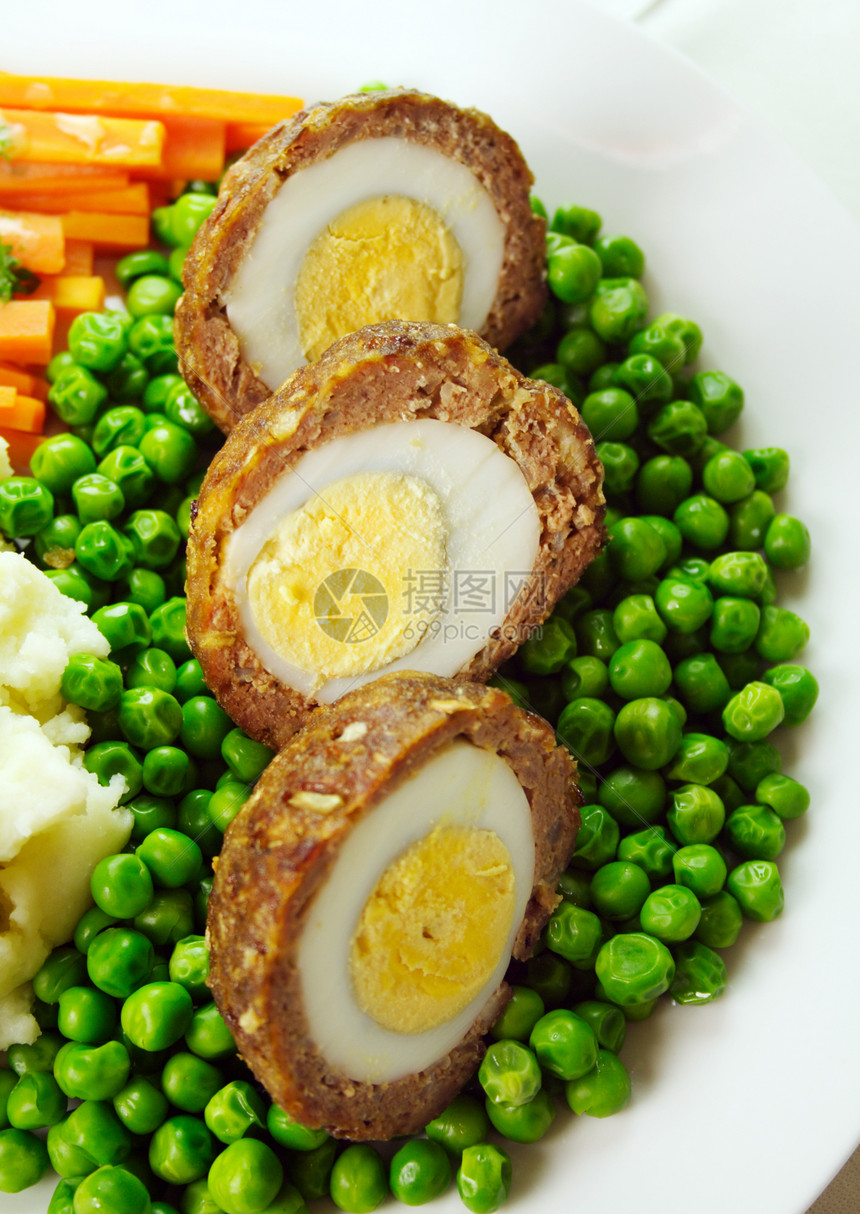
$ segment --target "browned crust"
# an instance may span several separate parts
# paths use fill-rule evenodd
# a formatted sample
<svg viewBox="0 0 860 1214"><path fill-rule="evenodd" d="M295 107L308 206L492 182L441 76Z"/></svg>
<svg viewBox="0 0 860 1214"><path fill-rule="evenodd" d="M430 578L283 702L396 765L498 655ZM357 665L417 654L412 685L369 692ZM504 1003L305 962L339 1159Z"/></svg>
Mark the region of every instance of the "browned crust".
<svg viewBox="0 0 860 1214"><path fill-rule="evenodd" d="M578 578L604 542L602 471L590 434L573 405L555 387L525 378L478 336L456 328L391 321L342 338L314 364L301 368L269 399L239 422L210 466L202 486L187 548L187 629L190 644L218 701L246 732L276 749L297 730L314 703L270 674L244 639L234 595L222 576L222 557L229 537L273 484L307 451L342 435L389 421L433 418L473 428L488 436L521 467L536 504L541 523L540 548L532 577L513 605L504 626L458 675L471 680L485 681L549 613L557 600Z"/></svg>
<svg viewBox="0 0 860 1214"><path fill-rule="evenodd" d="M533 178L514 140L478 110L463 110L419 91L402 89L353 95L333 103L321 103L276 126L225 174L215 209L200 230L184 263L183 278L185 293L176 310L176 342L182 375L221 429L228 433L237 419L271 394L242 357L222 303L222 294L251 243L265 208L289 175L331 155L346 143L386 135L402 137L431 146L467 166L490 194L505 229L505 252L498 290L482 334L494 347L505 348L539 317L545 301L544 220L531 212L529 193Z"/></svg>
<svg viewBox="0 0 860 1214"><path fill-rule="evenodd" d="M323 884L349 831L398 784L456 737L503 756L521 783L531 807L536 851L533 893L513 951L518 961L527 958L558 898L554 887L571 854L579 821L575 762L543 720L516 707L503 692L476 684L409 672L384 676L318 712L269 765L251 797L226 832L209 906L210 982L215 1000L246 1061L280 1107L305 1124L355 1139L383 1139L418 1131L444 1108L476 1068L485 1050L481 1040L509 995L505 986L495 993L461 1044L426 1070L382 1085L352 1080L328 1064L315 1045L304 1013L295 950L313 895ZM343 803L326 813L290 806L290 799L302 791L339 796ZM367 727L359 739L343 730L357 721Z"/></svg>

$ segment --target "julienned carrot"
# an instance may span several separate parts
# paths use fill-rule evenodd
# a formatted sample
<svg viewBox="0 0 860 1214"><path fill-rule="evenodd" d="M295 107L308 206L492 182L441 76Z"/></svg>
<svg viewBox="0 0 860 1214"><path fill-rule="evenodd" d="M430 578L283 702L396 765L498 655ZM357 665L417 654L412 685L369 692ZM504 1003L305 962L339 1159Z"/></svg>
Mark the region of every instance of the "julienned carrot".
<svg viewBox="0 0 860 1214"><path fill-rule="evenodd" d="M76 114L5 108L0 110L0 121L9 128L9 154L11 159L38 162L109 165L121 167L157 167L161 161L165 133L162 124L155 120L141 120L89 114Z"/></svg>
<svg viewBox="0 0 860 1214"><path fill-rule="evenodd" d="M92 190L84 182L79 190L70 180L69 186L65 192L29 193L21 194L15 199L16 205L28 211L57 214L70 209L107 212L121 214L150 214L151 208L149 187L142 181L117 190Z"/></svg>
<svg viewBox="0 0 860 1214"><path fill-rule="evenodd" d="M70 211L59 216L66 238L92 242L96 251L118 252L145 247L149 240L149 216L121 215L97 212Z"/></svg>
<svg viewBox="0 0 860 1214"><path fill-rule="evenodd" d="M0 304L0 358L25 364L46 365L51 358L55 319L55 311L50 301L26 299Z"/></svg>
<svg viewBox="0 0 860 1214"><path fill-rule="evenodd" d="M11 364L0 362L0 385L13 388L24 395L34 397L42 401L46 400L48 387L47 381Z"/></svg>
<svg viewBox="0 0 860 1214"><path fill-rule="evenodd" d="M143 117L181 116L207 118L233 123L251 123L270 126L300 109L302 103L297 97L147 83L98 81L51 77L37 77L0 73L0 105L43 110L61 110Z"/></svg>
<svg viewBox="0 0 860 1214"><path fill-rule="evenodd" d="M24 267L38 274L57 274L65 267L65 237L61 221L54 216L21 211L1 210L0 215L0 242L11 246L14 255Z"/></svg>
<svg viewBox="0 0 860 1214"><path fill-rule="evenodd" d="M0 428L36 433L41 433L44 426L46 409L43 401L19 393L14 387L0 386Z"/></svg>
<svg viewBox="0 0 860 1214"><path fill-rule="evenodd" d="M98 311L103 307L106 294L106 286L103 278L99 276L81 276L61 275L44 277L39 286L31 297L38 300L49 300L53 305L58 315L66 313L75 314L86 311Z"/></svg>
<svg viewBox="0 0 860 1214"><path fill-rule="evenodd" d="M166 135L161 161L158 166L140 170L140 176L151 177L163 180L174 178L188 180L197 179L216 180L223 173L225 157L225 126L223 122L197 117L176 117L164 120Z"/></svg>
<svg viewBox="0 0 860 1214"><path fill-rule="evenodd" d="M71 276L91 276L93 272L94 260L94 251L92 242L78 239L65 239L65 257L64 274Z"/></svg>
<svg viewBox="0 0 860 1214"><path fill-rule="evenodd" d="M248 149L270 130L274 123L248 122L244 123L227 123L225 137L226 150L228 154Z"/></svg>
<svg viewBox="0 0 860 1214"><path fill-rule="evenodd" d="M7 161L0 159L0 198L14 202L21 193L62 193L68 189L107 190L122 190L130 183L128 170L110 168L99 165L36 163L24 161Z"/></svg>
<svg viewBox="0 0 860 1214"><path fill-rule="evenodd" d="M35 451L48 436L0 427L0 435L8 444L7 455L14 472L20 475L29 475L30 462Z"/></svg>

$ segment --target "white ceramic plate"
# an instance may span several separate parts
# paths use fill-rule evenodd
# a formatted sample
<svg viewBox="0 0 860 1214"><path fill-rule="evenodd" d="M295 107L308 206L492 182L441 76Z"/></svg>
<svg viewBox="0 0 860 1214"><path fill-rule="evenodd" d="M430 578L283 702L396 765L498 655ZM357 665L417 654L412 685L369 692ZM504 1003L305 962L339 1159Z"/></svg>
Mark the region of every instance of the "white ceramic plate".
<svg viewBox="0 0 860 1214"><path fill-rule="evenodd" d="M858 564L857 344L860 327L860 232L808 169L693 67L634 30L570 1L412 4L400 0L302 5L254 0L199 4L28 0L7 23L2 55L7 70L161 80L333 98L370 79L412 84L488 111L520 140L548 204L577 201L600 210L607 230L630 233L649 255L648 286L655 312L669 307L696 318L707 335L701 363L729 371L746 389L747 406L738 437L743 446L780 444L790 451L794 471L782 507L806 519L815 550L807 572L782 579L782 602L806 616L814 638L803 658L819 678L822 695L814 719L784 740L789 770L811 787L813 803L806 820L793 823L780 865L787 893L786 912L778 922L749 929L727 956L730 988L713 1006L664 1008L648 1022L632 1027L622 1056L632 1070L634 1094L629 1110L605 1122L561 1114L544 1142L514 1151L515 1180L508 1208L515 1211L660 1214L675 1207L703 1214L802 1214L860 1139L860 980L857 941L858 824L855 727L860 673L857 638ZM3 1214L44 1214L50 1191L48 1183L26 1194L2 1197ZM454 1191L431 1207L440 1213L463 1210Z"/></svg>

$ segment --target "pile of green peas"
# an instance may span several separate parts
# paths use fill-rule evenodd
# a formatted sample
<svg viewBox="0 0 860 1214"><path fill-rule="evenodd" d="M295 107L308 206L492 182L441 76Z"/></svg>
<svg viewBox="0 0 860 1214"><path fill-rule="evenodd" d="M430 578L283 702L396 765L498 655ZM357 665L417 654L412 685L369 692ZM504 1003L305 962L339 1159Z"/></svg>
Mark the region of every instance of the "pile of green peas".
<svg viewBox="0 0 860 1214"><path fill-rule="evenodd" d="M152 217L158 248L129 255L116 266L127 310L80 316L48 371L51 405L67 428L37 449L31 472L0 484L0 525L64 592L83 602L111 646L108 659L81 653L70 660L61 684L64 698L86 709L93 734L84 761L103 784L120 774L134 825L128 847L95 867L92 900L70 943L55 950L34 979L39 1040L10 1049L0 1075L0 1192L34 1185L51 1166L59 1178L48 1214L298 1214L325 1195L346 1212L374 1211L390 1194L408 1206L429 1202L454 1183L467 1210L489 1214L509 1196L513 1168L506 1145L542 1139L560 1110L601 1118L622 1110L631 1098L630 1076L619 1057L628 1023L649 1017L662 994L679 1003L707 1003L726 987L725 951L737 938L744 919L768 921L783 909L777 864L788 821L805 813L810 795L782 770L773 730L802 724L818 696L814 676L794 661L809 637L803 620L776 605L777 576L808 560L809 533L773 501L788 480L788 454L774 447L738 452L719 438L740 417L744 393L724 372L693 370L703 338L694 322L669 313L649 321L642 250L629 238L602 236L600 216L580 206L559 208L548 227L547 257L551 302L511 357L521 368L562 388L583 414L606 470L608 547L494 682L549 719L577 758L585 804L575 853L558 886L561 899L530 962L511 967L512 998L490 1033L486 1055L471 1083L418 1137L389 1145L345 1144L295 1122L269 1099L244 1066L207 989L206 906L221 838L272 754L239 731L211 695L184 639L184 548L193 500L217 440L210 421L178 374L171 325L184 253L215 201L212 187L197 183Z"/></svg>

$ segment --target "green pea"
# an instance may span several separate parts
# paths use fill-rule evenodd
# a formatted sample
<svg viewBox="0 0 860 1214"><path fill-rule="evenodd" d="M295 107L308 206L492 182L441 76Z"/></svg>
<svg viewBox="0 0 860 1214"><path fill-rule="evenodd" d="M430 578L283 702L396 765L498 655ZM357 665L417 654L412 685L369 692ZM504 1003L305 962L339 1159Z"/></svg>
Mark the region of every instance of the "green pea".
<svg viewBox="0 0 860 1214"><path fill-rule="evenodd" d="M180 733L182 722L182 708L176 699L169 693L157 687L144 685L132 687L122 693L119 705L118 721L123 733L131 744L147 751L171 743Z"/></svg>
<svg viewBox="0 0 860 1214"><path fill-rule="evenodd" d="M124 1167L114 1166L104 1166L86 1176L75 1191L73 1204L74 1214L146 1214L150 1214L151 1208L149 1194L143 1182Z"/></svg>
<svg viewBox="0 0 860 1214"><path fill-rule="evenodd" d="M47 1149L43 1141L34 1134L27 1130L11 1127L0 1130L0 1191L8 1193L17 1193L36 1184L47 1170L49 1163Z"/></svg>
<svg viewBox="0 0 860 1214"><path fill-rule="evenodd" d="M168 1110L168 1101L162 1091L144 1076L135 1076L113 1098L113 1105L118 1118L128 1131L137 1135L150 1135L166 1120Z"/></svg>
<svg viewBox="0 0 860 1214"><path fill-rule="evenodd" d="M179 483L189 475L197 458L197 446L193 435L183 427L165 419L152 425L138 442L139 449L159 480L171 485Z"/></svg>
<svg viewBox="0 0 860 1214"><path fill-rule="evenodd" d="M92 617L101 632L109 642L113 659L122 664L126 664L137 654L149 646L152 638L151 626L143 609L139 604L128 602L114 602L95 611Z"/></svg>
<svg viewBox="0 0 860 1214"><path fill-rule="evenodd" d="M724 858L716 848L709 844L698 843L686 845L677 850L672 860L672 867L676 883L691 890L701 902L720 893L727 876L727 868Z"/></svg>
<svg viewBox="0 0 860 1214"><path fill-rule="evenodd" d="M79 519L73 514L55 516L34 537L33 546L40 566L54 573L65 572L74 559L74 546L82 526Z"/></svg>
<svg viewBox="0 0 860 1214"><path fill-rule="evenodd" d="M805 667L784 663L767 669L762 675L762 681L777 690L782 698L784 710L783 725L794 726L803 722L812 710L818 698L819 688L817 681Z"/></svg>
<svg viewBox="0 0 860 1214"><path fill-rule="evenodd" d="M99 1045L90 1045L74 1042L67 1043L59 1052L55 1061L54 1075L62 1091L71 1098L101 1101L112 1099L122 1088L128 1079L131 1063L127 1050L119 1041L111 1040Z"/></svg>
<svg viewBox="0 0 860 1214"><path fill-rule="evenodd" d="M171 694L176 684L176 666L169 654L159 649L152 647L141 652L134 657L126 670L125 680L127 688L154 687Z"/></svg>
<svg viewBox="0 0 860 1214"><path fill-rule="evenodd" d="M123 678L121 668L115 663L87 653L79 653L71 656L63 673L60 688L63 698L88 710L105 711L117 705L122 694Z"/></svg>
<svg viewBox="0 0 860 1214"><path fill-rule="evenodd" d="M672 680L672 670L666 655L656 642L645 639L638 639L621 645L611 657L608 668L609 678L613 691L627 701L647 696L661 696L667 691Z"/></svg>
<svg viewBox="0 0 860 1214"><path fill-rule="evenodd" d="M83 1100L56 1129L66 1145L88 1157L94 1166L122 1163L131 1154L132 1142L129 1132L120 1122L111 1103L106 1101Z"/></svg>
<svg viewBox="0 0 860 1214"><path fill-rule="evenodd" d="M698 325L694 322L677 314L669 313L662 313L656 317L652 323L665 329L670 333L676 335L683 341L685 349L685 365L692 363L699 354L703 339L701 330Z"/></svg>
<svg viewBox="0 0 860 1214"><path fill-rule="evenodd" d="M775 772L764 777L755 788L756 801L770 807L782 820L789 820L803 815L809 807L810 797L808 790L801 784L790 777Z"/></svg>
<svg viewBox="0 0 860 1214"><path fill-rule="evenodd" d="M195 840L204 856L208 859L215 855L220 850L221 842L220 834L210 818L208 808L214 793L206 789L193 789L180 801L177 825L182 832Z"/></svg>
<svg viewBox="0 0 860 1214"><path fill-rule="evenodd" d="M775 509L770 495L757 488L746 498L730 507L728 537L731 548L743 550L753 550L763 547L765 535L770 524L775 515Z"/></svg>
<svg viewBox="0 0 860 1214"><path fill-rule="evenodd" d="M572 861L573 867L594 870L614 857L620 836L618 823L609 811L600 804L589 804L581 808L582 823L578 832Z"/></svg>
<svg viewBox="0 0 860 1214"><path fill-rule="evenodd" d="M155 274L145 274L135 278L126 292L126 305L131 315L136 319L146 315L159 314L172 315L176 304L182 292L181 286L165 275Z"/></svg>
<svg viewBox="0 0 860 1214"><path fill-rule="evenodd" d="M675 686L680 697L687 708L694 713L703 714L722 709L731 697L731 688L725 675L713 654L698 653L678 663L674 673Z"/></svg>
<svg viewBox="0 0 860 1214"><path fill-rule="evenodd" d="M100 459L116 448L123 446L137 449L139 443L145 431L145 417L141 410L131 405L111 407L98 418L92 436L92 448Z"/></svg>
<svg viewBox="0 0 860 1214"><path fill-rule="evenodd" d="M181 664L177 671L177 683L175 691L176 696L183 705L191 698L208 694L208 689L199 662L192 658Z"/></svg>
<svg viewBox="0 0 860 1214"><path fill-rule="evenodd" d="M598 1047L618 1053L623 1045L626 1033L626 1022L624 1014L616 1005L598 1000L586 1000L575 1005L573 1010L576 1015L590 1026L595 1036Z"/></svg>
<svg viewBox="0 0 860 1214"><path fill-rule="evenodd" d="M185 662L191 655L185 636L186 616L186 602L184 597L173 596L151 613L150 619L153 644L167 651L177 664Z"/></svg>
<svg viewBox="0 0 860 1214"><path fill-rule="evenodd" d="M635 594L624 597L616 607L613 614L613 623L616 634L622 645L637 640L649 640L659 644L666 638L667 627L657 612L653 596L646 594Z"/></svg>
<svg viewBox="0 0 860 1214"><path fill-rule="evenodd" d="M483 1142L469 1145L463 1152L456 1178L458 1191L463 1205L474 1214L493 1214L507 1199L510 1188L512 1172L510 1157L505 1151L489 1143Z"/></svg>
<svg viewBox="0 0 860 1214"><path fill-rule="evenodd" d="M759 630L761 615L759 607L749 599L721 596L715 600L710 629L710 643L715 650L728 653L743 653L754 642Z"/></svg>
<svg viewBox="0 0 860 1214"><path fill-rule="evenodd" d="M669 841L662 826L654 826L626 836L618 843L617 854L618 860L634 863L643 870L651 881L663 881L672 871L672 859L676 849Z"/></svg>
<svg viewBox="0 0 860 1214"><path fill-rule="evenodd" d="M683 845L710 843L717 837L725 822L725 808L715 790L700 784L685 784L672 792L672 803L667 814L667 822L674 836Z"/></svg>
<svg viewBox="0 0 860 1214"><path fill-rule="evenodd" d="M490 1035L496 1040L513 1039L526 1042L533 1027L544 1013L545 1009L544 1001L538 992L527 986L513 985L511 989L511 998L490 1030ZM484 1135L483 1131L472 1141L479 1141ZM428 1135L434 1136L427 1127Z"/></svg>
<svg viewBox="0 0 860 1214"><path fill-rule="evenodd" d="M603 466L604 472L604 489L610 501L624 497L632 487L640 462L639 457L634 448L624 443L609 441L601 441L596 443L595 451ZM611 506L607 511L607 523L614 521L610 517Z"/></svg>
<svg viewBox="0 0 860 1214"><path fill-rule="evenodd" d="M63 1119L67 1110L67 1099L53 1075L40 1071L28 1071L19 1077L9 1092L6 1102L6 1120L9 1125L20 1130L36 1130L55 1125Z"/></svg>
<svg viewBox="0 0 860 1214"><path fill-rule="evenodd" d="M73 434L61 433L49 437L35 450L31 459L31 469L34 477L54 495L67 495L75 481L81 476L96 471L95 457L89 445Z"/></svg>
<svg viewBox="0 0 860 1214"><path fill-rule="evenodd" d="M191 1051L206 1059L216 1059L235 1053L235 1043L214 1002L210 1001L197 1009L194 1013L188 1026L185 1036L186 1043Z"/></svg>
<svg viewBox="0 0 860 1214"><path fill-rule="evenodd" d="M723 993L727 983L727 973L725 964L720 956L700 940L686 940L675 949L676 969L670 992L675 1001L681 1004L699 1004L709 1002Z"/></svg>
<svg viewBox="0 0 860 1214"><path fill-rule="evenodd" d="M643 1003L656 998L669 988L674 972L674 962L668 949L659 941L641 932L617 934L603 945L598 955L595 967L598 979L608 998L623 1007Z"/></svg>
<svg viewBox="0 0 860 1214"><path fill-rule="evenodd" d="M707 734L692 732L683 735L680 746L670 767L667 772L668 778L694 784L711 785L725 773L729 759L728 747L722 741Z"/></svg>
<svg viewBox="0 0 860 1214"><path fill-rule="evenodd" d="M219 1141L229 1144L238 1140L254 1127L266 1125L266 1111L263 1102L252 1085L244 1080L235 1080L217 1089L205 1105L204 1118L207 1126ZM324 1132L307 1131L308 1135L316 1135L316 1146L328 1136ZM270 1124L269 1131L274 1139L282 1145L293 1145L285 1142L274 1133Z"/></svg>
<svg viewBox="0 0 860 1214"><path fill-rule="evenodd" d="M634 397L622 388L610 387L598 392L593 392L586 396L580 408L581 415L596 441L621 442L634 434L640 420Z"/></svg>
<svg viewBox="0 0 860 1214"><path fill-rule="evenodd" d="M601 866L594 875L591 885L591 895L596 910L604 919L617 921L629 919L638 913L650 890L650 882L646 873L633 862L620 860L613 860Z"/></svg>
<svg viewBox="0 0 860 1214"><path fill-rule="evenodd" d="M58 373L48 392L48 401L60 419L68 426L85 426L93 422L108 396L107 388L85 367L78 364L73 361Z"/></svg>
<svg viewBox="0 0 860 1214"><path fill-rule="evenodd" d="M200 869L202 862L202 854L197 844L179 831L156 827L136 849L136 855L145 865L158 885L164 888L173 889L188 883Z"/></svg>
<svg viewBox="0 0 860 1214"><path fill-rule="evenodd" d="M215 1156L216 1149L212 1136L202 1120L187 1114L179 1114L164 1121L154 1132L150 1140L148 1159L150 1167L155 1175L171 1184L188 1184L206 1175Z"/></svg>
<svg viewBox="0 0 860 1214"><path fill-rule="evenodd" d="M128 337L128 321L120 312L87 312L80 314L73 320L68 333L68 346L70 354L78 364L99 372L109 372L116 366L127 349Z"/></svg>
<svg viewBox="0 0 860 1214"><path fill-rule="evenodd" d="M629 1074L623 1064L611 1050L600 1049L595 1066L586 1074L565 1084L565 1095L569 1106L574 1113L603 1118L620 1111L629 1103L631 1086Z"/></svg>
<svg viewBox="0 0 860 1214"><path fill-rule="evenodd" d="M128 341L130 349L143 363L150 376L160 376L170 373L176 373L177 367L176 353L173 338L173 318L165 314L151 314L136 319L129 330Z"/></svg>
<svg viewBox="0 0 860 1214"><path fill-rule="evenodd" d="M663 565L667 555L666 546L658 531L642 518L628 517L620 520L609 529L610 542L609 551L610 560L618 576L629 581L640 581L651 576Z"/></svg>
<svg viewBox="0 0 860 1214"><path fill-rule="evenodd" d="M783 449L770 447L746 450L742 453L753 471L757 488L769 494L773 494L784 488L788 480L790 465L789 455Z"/></svg>
<svg viewBox="0 0 860 1214"><path fill-rule="evenodd" d="M655 770L670 762L678 748L681 738L681 724L678 717L668 703L655 697L643 697L629 701L621 707L615 720L614 729L615 739L626 760L631 764L647 770Z"/></svg>
<svg viewBox="0 0 860 1214"><path fill-rule="evenodd" d="M598 793L599 802L619 824L629 828L652 822L663 812L665 797L665 782L657 771L623 765L616 768L603 780Z"/></svg>
<svg viewBox="0 0 860 1214"><path fill-rule="evenodd" d="M123 1030L135 1046L150 1051L162 1050L178 1041L185 1033L190 1024L193 1012L191 997L185 988L177 983L167 981L149 983L132 992L124 1001L121 1012L121 1022Z"/></svg>
<svg viewBox="0 0 860 1214"><path fill-rule="evenodd" d="M590 886L590 879L585 872L570 868L564 871L559 878L557 885L557 891L561 896L563 900L577 906L587 909L591 907Z"/></svg>
<svg viewBox="0 0 860 1214"><path fill-rule="evenodd" d="M640 921L644 931L667 944L679 943L692 935L699 923L701 915L701 905L693 892L683 885L667 884L649 894L640 912Z"/></svg>
<svg viewBox="0 0 860 1214"><path fill-rule="evenodd" d="M118 854L103 859L95 866L90 883L91 892L96 905L108 914L118 919L132 918L149 904L153 895L152 879L148 870L141 860L134 855Z"/></svg>
<svg viewBox="0 0 860 1214"><path fill-rule="evenodd" d="M525 1104L535 1096L541 1085L540 1069L534 1053L520 1042L512 1040L495 1041L488 1047L478 1071L478 1079L490 1101L512 1105Z"/></svg>
<svg viewBox="0 0 860 1214"><path fill-rule="evenodd" d="M547 279L549 287L556 297L566 303L577 303L587 301L594 292L602 273L601 261L595 252L585 244L570 243L562 246L550 253L547 259Z"/></svg>
<svg viewBox="0 0 860 1214"><path fill-rule="evenodd" d="M603 929L599 918L591 910L563 901L554 909L546 928L546 946L579 969L592 969L603 939ZM507 1098L506 1103L516 1103L512 1099Z"/></svg>
<svg viewBox="0 0 860 1214"><path fill-rule="evenodd" d="M213 210L217 202L217 196L204 192L186 192L177 199L170 209L169 233L171 237L170 244L176 247L189 248L199 229Z"/></svg>
<svg viewBox="0 0 860 1214"><path fill-rule="evenodd" d="M63 1137L65 1122L60 1122L49 1128L45 1140L51 1166L58 1176L74 1181L76 1187L82 1177L95 1169L96 1165L89 1155L79 1147L70 1145ZM53 1203L48 1208L48 1214L52 1213Z"/></svg>
<svg viewBox="0 0 860 1214"><path fill-rule="evenodd" d="M629 392L640 406L659 404L669 401L672 395L673 387L672 379L658 360L647 353L633 353L616 367L613 373L613 383Z"/></svg>
<svg viewBox="0 0 860 1214"><path fill-rule="evenodd" d="M737 900L728 891L722 890L702 903L701 917L695 932L695 938L711 948L726 948L736 942L742 925L743 916Z"/></svg>
<svg viewBox="0 0 860 1214"><path fill-rule="evenodd" d="M657 410L647 427L648 436L654 444L670 456L688 458L696 454L703 444L707 430L706 420L700 409L692 402L683 400L674 400L664 404Z"/></svg>
<svg viewBox="0 0 860 1214"><path fill-rule="evenodd" d="M148 615L166 601L167 594L163 577L154 571L139 567L136 567L123 579L118 583L117 592L123 600L140 605Z"/></svg>
<svg viewBox="0 0 860 1214"><path fill-rule="evenodd" d="M756 741L739 741L731 738L727 740L729 752L729 772L742 788L750 791L754 790L759 782L767 775L781 771L782 758L778 750L768 740Z"/></svg>
<svg viewBox="0 0 860 1214"><path fill-rule="evenodd" d="M160 948L168 944L172 945L192 932L194 925L193 904L191 894L184 889L157 890L149 906L135 916L132 922L135 929L150 940L154 947ZM150 980L156 980L156 975L153 970ZM168 977L165 972L161 977Z"/></svg>
<svg viewBox="0 0 860 1214"><path fill-rule="evenodd" d="M250 794L250 789L246 785L230 779L217 788L210 799L207 809L210 818L214 826L223 833L244 804Z"/></svg>
<svg viewBox="0 0 860 1214"><path fill-rule="evenodd" d="M645 260L643 252L633 240L625 236L603 236L594 241L594 249L601 261L603 276L608 278L621 277L640 278L644 272Z"/></svg>
<svg viewBox="0 0 860 1214"><path fill-rule="evenodd" d="M525 671L532 674L545 675L558 672L567 661L576 655L576 637L572 626L562 618L551 617L540 629L526 640L518 652L518 657ZM241 731L236 730L223 745L233 750L240 741ZM247 782L253 782L258 776L244 776L240 767L230 764L237 777ZM262 767L252 763L250 768L260 774ZM224 757L230 763L230 759L225 752Z"/></svg>
<svg viewBox="0 0 860 1214"><path fill-rule="evenodd" d="M439 1196L447 1189L451 1181L451 1167L448 1156L443 1146L432 1140L415 1139L402 1145L392 1157L389 1169L389 1185L392 1193L396 1199L410 1206L425 1204Z"/></svg>
<svg viewBox="0 0 860 1214"><path fill-rule="evenodd" d="M597 282L589 309L589 317L592 327L603 340L611 343L629 340L644 324L648 306L648 299L640 283L634 278L627 276L601 279Z"/></svg>
<svg viewBox="0 0 860 1214"><path fill-rule="evenodd" d="M104 929L93 941L86 956L86 970L92 983L99 989L111 996L124 999L148 979L154 962L154 952L150 941L140 933L126 928L117 927Z"/></svg>
<svg viewBox="0 0 860 1214"><path fill-rule="evenodd" d="M556 361L564 367L568 375L588 377L606 361L606 345L590 328L575 328L564 334L556 347Z"/></svg>
<svg viewBox="0 0 860 1214"><path fill-rule="evenodd" d="M329 1189L331 1198L338 1207L350 1214L368 1214L380 1205L388 1193L388 1183L385 1167L378 1153L369 1144L351 1144L337 1157L331 1170Z"/></svg>
<svg viewBox="0 0 860 1214"><path fill-rule="evenodd" d="M606 761L614 751L613 729L615 722L615 715L609 705L602 701L587 697L581 697L568 704L563 710L558 721L558 737L576 756L585 765L598 766Z"/></svg>
<svg viewBox="0 0 860 1214"><path fill-rule="evenodd" d="M730 518L722 504L706 494L695 494L681 502L673 514L673 520L687 542L702 550L709 551L720 547L726 539L730 524Z"/></svg>
<svg viewBox="0 0 860 1214"><path fill-rule="evenodd" d="M657 610L669 630L680 633L693 633L710 618L713 608L713 599L707 586L702 582L666 575L659 584L654 597Z"/></svg>
<svg viewBox="0 0 860 1214"><path fill-rule="evenodd" d="M785 843L785 830L779 817L769 806L756 804L740 806L731 813L726 822L726 833L733 850L746 859L774 860L781 852Z"/></svg>
<svg viewBox="0 0 860 1214"><path fill-rule="evenodd" d="M652 458L641 466L636 481L636 500L643 513L669 515L689 496L693 483L693 471L686 459L679 455L664 454Z"/></svg>
<svg viewBox="0 0 860 1214"><path fill-rule="evenodd" d="M593 244L600 230L602 219L598 213L587 208L576 205L571 205L557 208L553 216L550 232L562 234L578 242L589 245Z"/></svg>
<svg viewBox="0 0 860 1214"><path fill-rule="evenodd" d="M60 994L58 1026L63 1035L72 1041L87 1044L99 1044L107 1041L115 1030L117 1019L114 1001L102 991L86 986L68 988ZM110 917L109 922L115 921Z"/></svg>
<svg viewBox="0 0 860 1214"><path fill-rule="evenodd" d="M686 355L686 348L683 339L664 324L654 322L646 328L635 334L628 345L630 354L646 354L656 359L669 372L674 374L683 367Z"/></svg>
<svg viewBox="0 0 860 1214"><path fill-rule="evenodd" d="M581 698L600 698L608 686L608 671L605 663L593 656L583 655L571 659L561 671L561 687L566 698L570 701Z"/></svg>
<svg viewBox="0 0 860 1214"><path fill-rule="evenodd" d="M496 1102L488 1098L486 1102L486 1111L490 1121L496 1130L505 1137L517 1142L526 1143L536 1142L546 1134L553 1122L556 1110L552 1095L542 1087L530 1101L520 1105Z"/></svg>
<svg viewBox="0 0 860 1214"><path fill-rule="evenodd" d="M76 926L74 937L75 948L82 954L86 954L97 935L106 928L115 925L117 921L115 917L106 913L99 908L94 906L85 912Z"/></svg>
<svg viewBox="0 0 860 1214"><path fill-rule="evenodd" d="M43 530L50 522L54 512L54 496L46 486L33 477L11 476L0 482L0 529L8 538L22 538L32 536Z"/></svg>
<svg viewBox="0 0 860 1214"><path fill-rule="evenodd" d="M590 1025L574 1013L565 1009L556 1009L547 1013L536 1022L529 1039L529 1044L543 1070L564 1080L572 1079L584 1074L595 1065L597 1054L597 1039Z"/></svg>
<svg viewBox="0 0 860 1214"><path fill-rule="evenodd" d="M727 450L712 456L705 464L702 470L702 482L706 493L722 503L734 503L746 497L756 488L755 476L749 464L739 452Z"/></svg>
<svg viewBox="0 0 860 1214"><path fill-rule="evenodd" d="M742 741L758 741L767 737L782 721L784 714L782 698L776 689L762 682L755 681L748 684L731 698L723 710L722 717L725 729L732 737Z"/></svg>
<svg viewBox="0 0 860 1214"><path fill-rule="evenodd" d="M86 959L73 947L59 947L52 952L32 979L35 996L45 1003L58 1003L62 992L70 987L82 985L86 976Z"/></svg>
<svg viewBox="0 0 860 1214"><path fill-rule="evenodd" d="M161 1079L163 1092L172 1105L186 1113L201 1113L223 1085L223 1078L220 1071L212 1064L192 1054L179 1051L166 1060Z"/></svg>

